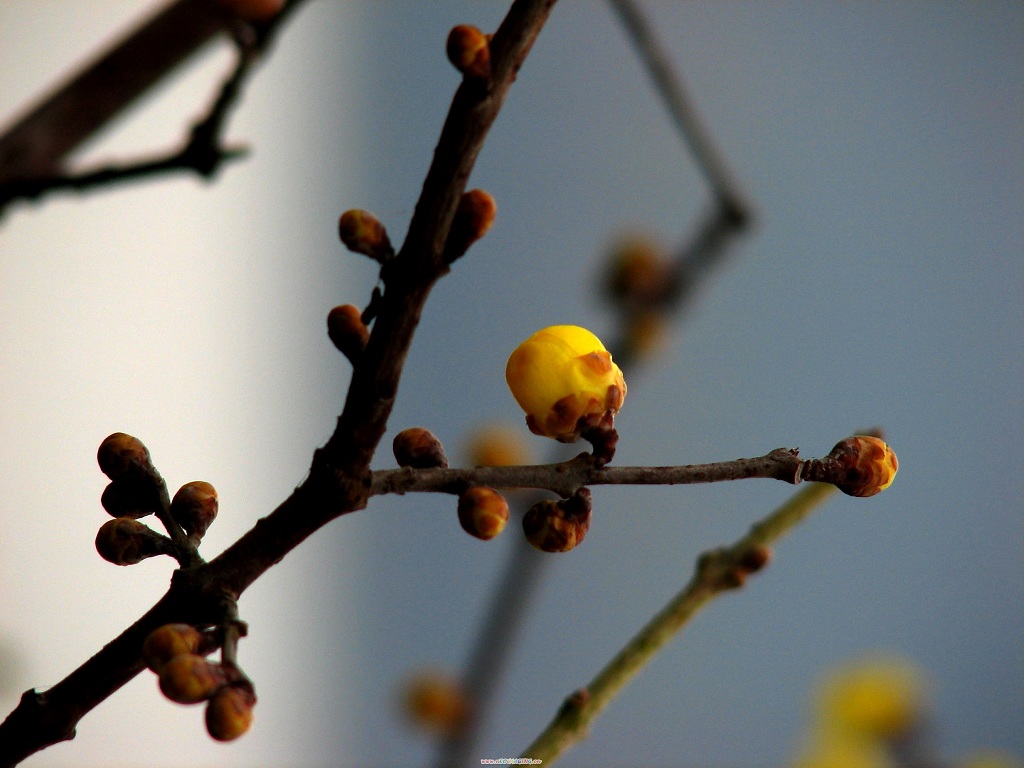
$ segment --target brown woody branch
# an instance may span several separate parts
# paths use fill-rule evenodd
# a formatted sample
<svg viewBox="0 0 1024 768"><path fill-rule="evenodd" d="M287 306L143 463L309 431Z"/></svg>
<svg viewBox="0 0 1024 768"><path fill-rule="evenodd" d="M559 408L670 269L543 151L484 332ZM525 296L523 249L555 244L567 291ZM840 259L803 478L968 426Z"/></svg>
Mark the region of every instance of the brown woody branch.
<svg viewBox="0 0 1024 768"><path fill-rule="evenodd" d="M492 74L487 84L464 83L455 95L405 241L397 256L382 272L385 287L368 346L354 369L346 402L333 436L315 453L308 478L282 504L213 561L175 572L169 591L143 617L65 679L43 693L29 691L0 727L0 766L10 766L56 742L73 738L78 720L143 669L140 654L143 639L155 628L171 621L214 624L222 620L224 607L307 537L340 515L365 508L371 489L370 461L383 434L394 402L402 367L424 304L434 283L448 270L442 256L454 212L476 158L511 85L551 9L555 0L516 0L491 42Z"/></svg>
<svg viewBox="0 0 1024 768"><path fill-rule="evenodd" d="M710 483L754 478L775 479L794 484L807 480L836 484L846 480L841 467L818 459L800 459L795 449L778 448L762 456L705 464L670 466L612 466L596 467L590 454L585 453L565 462L543 465L461 468L439 468L417 469L409 467L373 472L371 495L428 492L459 494L475 484L504 489L524 488L549 490L567 499L582 487L594 485L668 485Z"/></svg>

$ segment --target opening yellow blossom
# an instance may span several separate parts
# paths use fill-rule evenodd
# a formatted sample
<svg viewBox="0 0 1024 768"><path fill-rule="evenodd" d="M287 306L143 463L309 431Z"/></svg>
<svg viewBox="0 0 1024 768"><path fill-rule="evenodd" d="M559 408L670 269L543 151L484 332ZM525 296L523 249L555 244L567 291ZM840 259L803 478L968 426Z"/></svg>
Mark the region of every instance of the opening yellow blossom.
<svg viewBox="0 0 1024 768"><path fill-rule="evenodd" d="M926 705L926 692L921 673L907 662L899 658L877 657L854 661L833 670L822 682L817 699L817 711L822 724L832 729L878 739L895 739L907 734L919 720Z"/></svg>
<svg viewBox="0 0 1024 768"><path fill-rule="evenodd" d="M506 369L506 381L514 397L526 413L527 424L532 432L564 442L574 442L579 436L579 422L583 417L617 413L625 399L626 387L622 373L598 338L585 328L569 325L557 325L540 330L521 343L509 358Z"/></svg>

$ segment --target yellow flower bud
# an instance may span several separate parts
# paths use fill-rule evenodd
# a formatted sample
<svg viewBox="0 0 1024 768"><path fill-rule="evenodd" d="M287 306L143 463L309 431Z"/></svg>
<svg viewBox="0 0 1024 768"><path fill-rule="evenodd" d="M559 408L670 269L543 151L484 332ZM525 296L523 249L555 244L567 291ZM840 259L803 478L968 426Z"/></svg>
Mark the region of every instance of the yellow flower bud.
<svg viewBox="0 0 1024 768"><path fill-rule="evenodd" d="M883 746L875 740L842 732L828 731L813 736L790 765L794 768L896 768L895 764Z"/></svg>
<svg viewBox="0 0 1024 768"><path fill-rule="evenodd" d="M852 662L834 670L825 678L818 691L816 709L822 725L832 730L875 739L894 739L907 734L919 720L925 705L925 687L919 672L905 661L893 658L871 658Z"/></svg>
<svg viewBox="0 0 1024 768"><path fill-rule="evenodd" d="M898 460L891 448L882 440L873 436L857 435L839 442L832 450L826 460L838 464L846 477L835 485L843 492L854 497L865 497L872 496L884 490L890 486L898 470Z"/></svg>
<svg viewBox="0 0 1024 768"><path fill-rule="evenodd" d="M617 413L625 397L626 387L622 373L598 338L589 331L578 326L560 325L546 328L534 334L519 345L509 358L506 369L506 381L514 397L526 413L527 425L533 433L565 442L574 442L579 436L581 418Z"/></svg>

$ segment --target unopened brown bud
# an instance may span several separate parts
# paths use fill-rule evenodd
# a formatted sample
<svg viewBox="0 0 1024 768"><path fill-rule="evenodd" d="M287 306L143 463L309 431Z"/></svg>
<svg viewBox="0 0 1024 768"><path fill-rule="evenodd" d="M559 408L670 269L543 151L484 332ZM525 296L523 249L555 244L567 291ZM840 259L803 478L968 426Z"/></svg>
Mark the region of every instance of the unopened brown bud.
<svg viewBox="0 0 1024 768"><path fill-rule="evenodd" d="M445 252L446 260L450 263L464 254L472 244L484 236L495 222L497 208L496 202L490 194L480 189L473 189L464 193L460 199L451 227Z"/></svg>
<svg viewBox="0 0 1024 768"><path fill-rule="evenodd" d="M109 521L100 527L95 540L96 551L107 561L117 565L131 565L153 556L163 554L173 554L173 549L169 539L134 519L123 517Z"/></svg>
<svg viewBox="0 0 1024 768"><path fill-rule="evenodd" d="M383 264L394 256L394 251L384 225L372 214L365 210L353 209L343 213L339 219L338 229L340 240L351 251L365 255Z"/></svg>
<svg viewBox="0 0 1024 768"><path fill-rule="evenodd" d="M890 486L898 470L898 460L891 448L882 440L876 437L864 435L856 435L840 441L823 461L824 465L835 467L841 477L834 484L843 492L854 497L867 497L875 495Z"/></svg>
<svg viewBox="0 0 1024 768"><path fill-rule="evenodd" d="M450 31L446 44L446 53L453 66L466 77L483 80L489 78L491 69L489 43L491 38L473 25L457 25Z"/></svg>
<svg viewBox="0 0 1024 768"><path fill-rule="evenodd" d="M605 277L605 287L611 298L626 305L649 309L665 302L677 288L677 278L673 271L671 263L661 247L651 239L643 235L629 237L622 240L611 255L611 262Z"/></svg>
<svg viewBox="0 0 1024 768"><path fill-rule="evenodd" d="M206 644L206 636L192 625L181 623L174 623L161 626L151 632L146 638L143 644L142 653L143 659L151 670L158 672L163 665L174 657L184 654L198 654Z"/></svg>
<svg viewBox="0 0 1024 768"><path fill-rule="evenodd" d="M208 699L226 683L226 676L222 667L198 654L185 653L174 657L162 664L158 673L160 690L169 700L183 704L194 704Z"/></svg>
<svg viewBox="0 0 1024 768"><path fill-rule="evenodd" d="M116 432L104 439L98 449L97 458L100 470L112 480L117 480L135 472L140 468L147 468L152 466L149 451L139 439L124 433Z"/></svg>
<svg viewBox="0 0 1024 768"><path fill-rule="evenodd" d="M110 482L104 490L101 496L101 503L104 509L113 517L126 517L137 519L153 513L160 509L159 489L150 482L136 480L130 477L126 477L119 480Z"/></svg>
<svg viewBox="0 0 1024 768"><path fill-rule="evenodd" d="M252 686L243 684L235 684L220 689L210 699L207 705L205 716L207 730L211 737L219 741L230 741L239 737L250 729L253 719L253 710L256 700Z"/></svg>
<svg viewBox="0 0 1024 768"><path fill-rule="evenodd" d="M482 486L473 486L460 495L458 503L458 518L463 529L471 535L485 541L495 538L505 529L509 515L509 507L504 497L493 488Z"/></svg>
<svg viewBox="0 0 1024 768"><path fill-rule="evenodd" d="M393 443L393 452L399 466L418 468L448 467L448 462L441 442L434 434L425 428L415 427L400 431L395 437Z"/></svg>
<svg viewBox="0 0 1024 768"><path fill-rule="evenodd" d="M217 492L211 484L203 481L193 481L182 486L176 493L171 502L170 511L173 519L196 544L202 538L217 515L219 506Z"/></svg>
<svg viewBox="0 0 1024 768"><path fill-rule="evenodd" d="M590 490L582 487L573 498L557 501L548 500L535 503L523 517L523 527L527 540L539 550L553 553L570 551L581 543L589 529L591 518Z"/></svg>
<svg viewBox="0 0 1024 768"><path fill-rule="evenodd" d="M763 569L771 562L772 556L772 550L768 547L763 545L759 545L745 551L742 554L737 565L739 569L746 573L755 573Z"/></svg>
<svg viewBox="0 0 1024 768"><path fill-rule="evenodd" d="M365 349L369 339L369 330L362 320L360 310L352 305L340 305L332 309L328 315L327 321L328 335L335 347L345 355L352 363L356 362Z"/></svg>

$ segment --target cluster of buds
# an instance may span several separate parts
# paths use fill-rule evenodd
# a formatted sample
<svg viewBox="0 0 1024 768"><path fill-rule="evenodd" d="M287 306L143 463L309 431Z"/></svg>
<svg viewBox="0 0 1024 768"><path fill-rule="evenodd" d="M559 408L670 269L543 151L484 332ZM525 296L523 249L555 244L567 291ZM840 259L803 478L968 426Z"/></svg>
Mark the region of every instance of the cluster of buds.
<svg viewBox="0 0 1024 768"><path fill-rule="evenodd" d="M111 481L102 493L101 504L112 516L137 519L161 510L167 504L167 493L165 484L153 465L148 449L139 439L121 432L115 432L102 441L97 452L97 459L100 469Z"/></svg>
<svg viewBox="0 0 1024 768"><path fill-rule="evenodd" d="M452 64L467 80L484 81L490 78L491 70L490 42L491 36L470 25L457 25L451 29L446 42L446 52L449 60Z"/></svg>
<svg viewBox="0 0 1024 768"><path fill-rule="evenodd" d="M168 499L166 484L154 467L148 449L139 439L118 431L104 439L96 453L100 469L111 479L101 496L101 504L114 518L101 526L95 540L96 550L105 560L118 565L132 565L157 555L181 556L189 547L194 552L219 511L217 493L213 486L203 481L193 481L181 487L172 500ZM139 519L154 513L162 520L172 537L156 532ZM175 544L176 536L182 551Z"/></svg>
<svg viewBox="0 0 1024 768"><path fill-rule="evenodd" d="M132 565L150 557L163 554L174 555L174 547L168 537L153 530L138 519L165 509L168 503L166 485L154 467L148 449L139 439L117 431L102 441L97 452L97 459L100 469L111 481L101 494L101 504L114 518L101 526L95 540L96 551L107 561L117 565Z"/></svg>
<svg viewBox="0 0 1024 768"><path fill-rule="evenodd" d="M585 487L579 489L571 498L559 500L544 500L533 505L525 514L523 520L523 529L529 543L541 551L555 553L570 551L581 543L589 529L592 515L592 499L590 490Z"/></svg>
<svg viewBox="0 0 1024 768"><path fill-rule="evenodd" d="M622 406L626 393L623 374L601 342L592 332L578 326L558 325L540 330L521 343L510 356L506 368L506 381L513 396L525 412L527 425L533 433L563 442L575 442L581 435L595 444L594 458L600 466L611 459L617 435L613 435L613 418Z"/></svg>
<svg viewBox="0 0 1024 768"><path fill-rule="evenodd" d="M152 631L144 641L142 653L147 666L158 675L159 689L169 700L182 704L194 704L206 702L206 725L209 735L219 741L230 741L244 734L251 726L256 698L252 683L235 664L223 661L219 663L205 657L218 646L211 632L202 632L189 624L167 624Z"/></svg>

